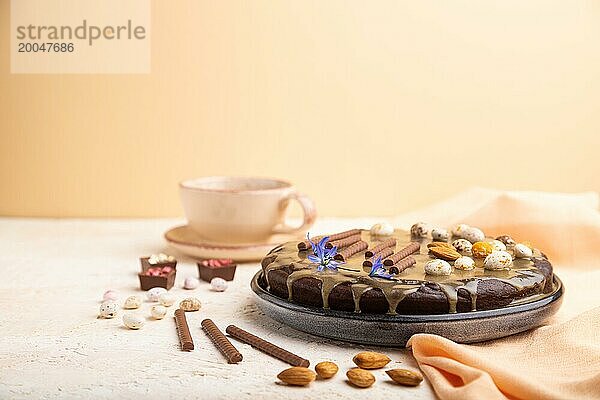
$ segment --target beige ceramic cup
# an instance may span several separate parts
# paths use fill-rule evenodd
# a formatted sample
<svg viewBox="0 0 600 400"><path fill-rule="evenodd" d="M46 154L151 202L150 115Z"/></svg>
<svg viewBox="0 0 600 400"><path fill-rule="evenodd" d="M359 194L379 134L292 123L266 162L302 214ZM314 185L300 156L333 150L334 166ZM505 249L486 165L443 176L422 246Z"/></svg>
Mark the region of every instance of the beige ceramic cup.
<svg viewBox="0 0 600 400"><path fill-rule="evenodd" d="M190 228L208 241L223 244L240 244L263 243L269 240L272 235L280 233L296 233L304 231L311 227L316 217L316 210L313 202L310 198L298 193L291 183L282 180L265 178L229 177L206 177L180 182L180 194L182 203ZM285 224L285 213L290 200L298 201L304 212L303 224L297 228Z"/></svg>

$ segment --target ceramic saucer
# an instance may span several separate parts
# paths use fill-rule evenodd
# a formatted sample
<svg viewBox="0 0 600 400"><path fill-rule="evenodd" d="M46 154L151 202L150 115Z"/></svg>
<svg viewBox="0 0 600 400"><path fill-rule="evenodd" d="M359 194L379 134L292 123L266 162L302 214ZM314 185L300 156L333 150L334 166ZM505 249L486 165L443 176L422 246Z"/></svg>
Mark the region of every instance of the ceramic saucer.
<svg viewBox="0 0 600 400"><path fill-rule="evenodd" d="M274 235L265 243L243 244L238 245L224 244L209 242L202 238L188 226L184 225L173 228L166 232L164 236L169 245L176 250L188 256L201 259L212 258L230 258L238 262L249 261L259 261L273 248L279 244L293 240L298 237L291 235Z"/></svg>

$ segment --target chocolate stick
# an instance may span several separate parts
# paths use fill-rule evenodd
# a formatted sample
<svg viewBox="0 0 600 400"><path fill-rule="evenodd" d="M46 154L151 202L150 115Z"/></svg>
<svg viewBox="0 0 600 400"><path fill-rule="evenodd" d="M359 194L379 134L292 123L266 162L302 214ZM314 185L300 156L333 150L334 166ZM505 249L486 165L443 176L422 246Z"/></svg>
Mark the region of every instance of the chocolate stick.
<svg viewBox="0 0 600 400"><path fill-rule="evenodd" d="M416 264L416 260L411 256L408 256L392 266L388 269L389 273L394 274L398 274L402 272L406 269Z"/></svg>
<svg viewBox="0 0 600 400"><path fill-rule="evenodd" d="M181 351L189 351L194 350L194 344L189 329L186 319L184 310L180 309L177 309L174 314L175 316L176 325L181 346Z"/></svg>
<svg viewBox="0 0 600 400"><path fill-rule="evenodd" d="M293 366L308 367L310 364L309 360L304 359L286 350L279 347L233 325L229 325L226 329L226 332L233 337L252 346L253 347L261 351L285 362Z"/></svg>
<svg viewBox="0 0 600 400"><path fill-rule="evenodd" d="M212 320L208 319L204 319L201 323L203 329L207 335L227 360L229 364L241 362L243 358L242 354L235 348L227 338L219 329Z"/></svg>
<svg viewBox="0 0 600 400"><path fill-rule="evenodd" d="M364 250L368 248L368 243L364 241L360 241L340 251L335 255L334 259L342 261L344 261L352 256L357 253Z"/></svg>
<svg viewBox="0 0 600 400"><path fill-rule="evenodd" d="M346 231L330 235L324 235L313 238L312 241L316 243L325 236L329 236L329 241L333 241L355 235L361 233L360 229L354 229ZM310 249L311 247L310 241L308 239L298 243L298 249L301 251Z"/></svg>
<svg viewBox="0 0 600 400"><path fill-rule="evenodd" d="M333 247L333 246L337 246L339 248L344 248L349 246L361 240L361 236L359 233L358 235L354 235L346 238L340 239L333 241L328 241L325 247L329 249Z"/></svg>
<svg viewBox="0 0 600 400"><path fill-rule="evenodd" d="M420 251L420 244L417 242L412 242L404 248L399 251L383 261L385 266L391 266L395 264L399 261L416 252Z"/></svg>
<svg viewBox="0 0 600 400"><path fill-rule="evenodd" d="M376 254L382 252L382 250L386 249L390 247L395 247L396 245L396 239L394 238L390 238L380 243L372 249L368 249L365 253L365 257L366 259L370 258Z"/></svg>
<svg viewBox="0 0 600 400"><path fill-rule="evenodd" d="M380 257L383 259L393 254L394 250L390 247L391 248L386 248L382 250L382 251L375 254L371 257L363 262L363 266L366 267L372 267L377 258Z"/></svg>

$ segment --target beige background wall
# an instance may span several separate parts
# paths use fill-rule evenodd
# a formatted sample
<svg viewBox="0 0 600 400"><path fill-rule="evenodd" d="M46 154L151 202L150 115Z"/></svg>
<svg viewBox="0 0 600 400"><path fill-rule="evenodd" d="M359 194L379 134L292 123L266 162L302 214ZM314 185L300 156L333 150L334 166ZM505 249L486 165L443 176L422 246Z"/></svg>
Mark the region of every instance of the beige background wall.
<svg viewBox="0 0 600 400"><path fill-rule="evenodd" d="M167 216L180 214L176 183L183 178L215 174L267 175L288 178L314 197L323 215L392 214L434 201L474 185L556 191L600 190L600 3L592 1L262 1L152 1L152 73L148 75L13 75L9 73L9 1L0 0L0 215L85 216Z"/></svg>

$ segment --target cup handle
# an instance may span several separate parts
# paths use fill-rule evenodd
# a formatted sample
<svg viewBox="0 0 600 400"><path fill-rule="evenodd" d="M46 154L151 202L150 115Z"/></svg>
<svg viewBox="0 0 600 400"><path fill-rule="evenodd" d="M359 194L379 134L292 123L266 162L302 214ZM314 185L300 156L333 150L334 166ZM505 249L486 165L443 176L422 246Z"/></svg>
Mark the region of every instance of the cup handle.
<svg viewBox="0 0 600 400"><path fill-rule="evenodd" d="M303 210L303 222L299 227L295 227L285 224L274 229L273 233L278 234L288 234L306 230L312 226L315 221L317 214L314 202L306 195L296 192L291 192L281 203L282 207L285 207L290 200L294 200L298 201Z"/></svg>

